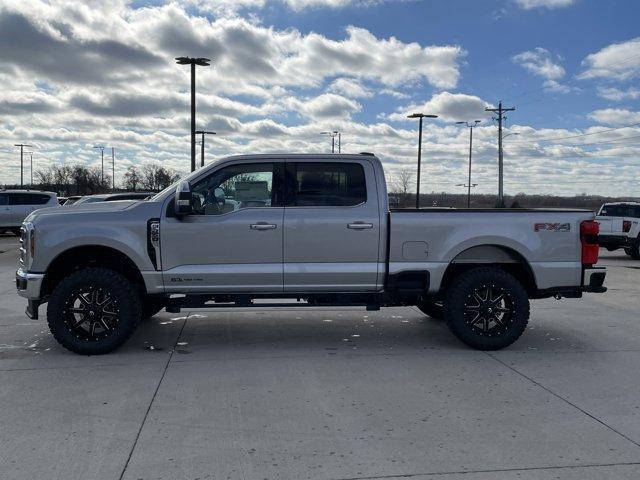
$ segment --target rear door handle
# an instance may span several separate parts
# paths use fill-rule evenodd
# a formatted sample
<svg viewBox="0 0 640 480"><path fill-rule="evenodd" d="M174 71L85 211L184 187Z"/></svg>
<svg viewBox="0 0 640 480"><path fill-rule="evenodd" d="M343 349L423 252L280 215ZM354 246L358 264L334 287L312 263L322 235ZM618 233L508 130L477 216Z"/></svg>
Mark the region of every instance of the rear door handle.
<svg viewBox="0 0 640 480"><path fill-rule="evenodd" d="M278 225L274 224L269 224L265 222L261 222L254 224L250 224L250 229L255 230L261 230L259 231L265 230L269 230L276 229Z"/></svg>
<svg viewBox="0 0 640 480"><path fill-rule="evenodd" d="M350 229L358 230L371 229L373 228L373 224L359 221L347 224L347 228Z"/></svg>

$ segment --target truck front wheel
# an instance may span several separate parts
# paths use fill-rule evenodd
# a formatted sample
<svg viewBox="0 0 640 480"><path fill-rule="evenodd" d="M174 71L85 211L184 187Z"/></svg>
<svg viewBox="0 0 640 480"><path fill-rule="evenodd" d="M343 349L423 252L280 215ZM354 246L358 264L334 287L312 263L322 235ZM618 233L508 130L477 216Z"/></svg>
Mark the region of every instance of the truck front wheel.
<svg viewBox="0 0 640 480"><path fill-rule="evenodd" d="M56 286L49 300L47 311L47 321L54 338L64 347L78 354L91 355L103 354L113 351L125 342L135 330L141 319L141 304L137 291L126 278L117 272L103 268L85 268L69 275Z"/></svg>
<svg viewBox="0 0 640 480"><path fill-rule="evenodd" d="M497 267L479 267L460 274L451 284L446 294L444 304L444 318L453 334L467 345L480 350L497 350L508 346L517 340L525 330L529 319L529 300L526 291L515 277Z"/></svg>
<svg viewBox="0 0 640 480"><path fill-rule="evenodd" d="M636 260L640 259L640 238L637 238L632 247L626 248L625 249L625 253L631 257L632 259Z"/></svg>

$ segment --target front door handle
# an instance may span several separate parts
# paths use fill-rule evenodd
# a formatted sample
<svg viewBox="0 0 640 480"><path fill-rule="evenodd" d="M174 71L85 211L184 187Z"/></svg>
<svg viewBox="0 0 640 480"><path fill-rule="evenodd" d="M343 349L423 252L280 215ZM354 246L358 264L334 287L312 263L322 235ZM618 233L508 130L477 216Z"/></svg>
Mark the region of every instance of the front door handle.
<svg viewBox="0 0 640 480"><path fill-rule="evenodd" d="M254 224L250 224L250 229L255 230L261 230L259 231L265 230L269 230L276 229L278 225L274 224L270 224L265 222L261 222Z"/></svg>
<svg viewBox="0 0 640 480"><path fill-rule="evenodd" d="M351 223L347 224L347 228L350 229L358 230L371 229L373 228L373 224L360 221L358 221Z"/></svg>

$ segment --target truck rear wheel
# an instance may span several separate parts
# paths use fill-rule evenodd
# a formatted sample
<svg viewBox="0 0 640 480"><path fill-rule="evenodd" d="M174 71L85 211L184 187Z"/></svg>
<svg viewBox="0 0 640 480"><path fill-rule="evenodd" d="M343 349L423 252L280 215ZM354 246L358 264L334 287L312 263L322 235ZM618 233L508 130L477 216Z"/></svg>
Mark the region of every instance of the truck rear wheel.
<svg viewBox="0 0 640 480"><path fill-rule="evenodd" d="M456 337L469 346L482 350L496 350L509 346L519 338L526 328L529 317L529 301L527 293L518 280L507 272L495 267L480 267L464 272L453 281L446 294L444 305L444 317L449 328Z"/></svg>
<svg viewBox="0 0 640 480"><path fill-rule="evenodd" d="M425 300L418 304L416 307L426 315L433 319L439 320L443 319L444 315L443 309L443 305L441 301L429 301Z"/></svg>
<svg viewBox="0 0 640 480"><path fill-rule="evenodd" d="M63 279L55 288L48 303L47 314L48 325L54 337L63 347L78 354L93 355L109 353L123 344L135 330L141 318L141 304L137 291L125 277L114 271L103 268L86 268L75 272Z"/></svg>

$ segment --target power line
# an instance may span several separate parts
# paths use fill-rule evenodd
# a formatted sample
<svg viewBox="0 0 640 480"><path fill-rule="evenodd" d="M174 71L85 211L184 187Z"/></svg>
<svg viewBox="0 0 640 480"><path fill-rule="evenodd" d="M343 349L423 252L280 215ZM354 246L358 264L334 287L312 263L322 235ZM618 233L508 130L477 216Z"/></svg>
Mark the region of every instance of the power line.
<svg viewBox="0 0 640 480"><path fill-rule="evenodd" d="M561 137L549 138L537 139L533 139L526 141L516 141L510 143L529 143L533 141L537 142L550 141L562 140L600 134L609 132L621 129L626 128L632 127L640 125L640 122L631 124L625 125L618 127L607 129L597 132L593 132L573 135L569 136Z"/></svg>

